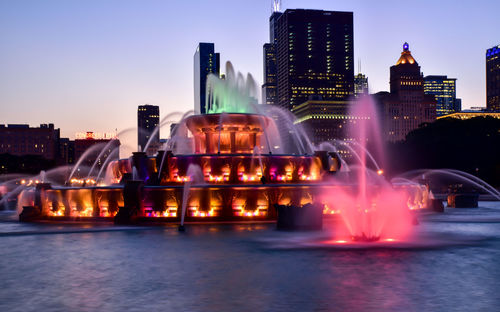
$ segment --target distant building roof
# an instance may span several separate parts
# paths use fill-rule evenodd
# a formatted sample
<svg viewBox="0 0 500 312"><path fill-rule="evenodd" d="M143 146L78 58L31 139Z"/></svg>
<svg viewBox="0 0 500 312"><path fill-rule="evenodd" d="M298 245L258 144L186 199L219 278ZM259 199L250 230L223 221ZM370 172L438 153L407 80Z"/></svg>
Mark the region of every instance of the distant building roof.
<svg viewBox="0 0 500 312"><path fill-rule="evenodd" d="M28 124L8 124L7 127L10 128L30 128Z"/></svg>
<svg viewBox="0 0 500 312"><path fill-rule="evenodd" d="M496 46L495 46L490 49L487 49L486 56L488 58L492 57L498 54L500 54L500 45Z"/></svg>

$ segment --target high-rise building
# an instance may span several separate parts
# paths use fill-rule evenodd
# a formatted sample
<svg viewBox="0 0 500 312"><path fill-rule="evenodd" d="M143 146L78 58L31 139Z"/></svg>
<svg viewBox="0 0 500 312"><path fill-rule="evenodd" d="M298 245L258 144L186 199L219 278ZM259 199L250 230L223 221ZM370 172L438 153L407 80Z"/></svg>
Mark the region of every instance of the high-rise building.
<svg viewBox="0 0 500 312"><path fill-rule="evenodd" d="M267 43L263 45L264 63L264 83L262 86L262 104L276 104L277 94L277 79L276 75L277 71L276 64L276 45L271 43Z"/></svg>
<svg viewBox="0 0 500 312"><path fill-rule="evenodd" d="M460 109L457 110L458 106L458 102L456 98L456 78L448 78L447 76L437 75L430 75L424 77L424 93L429 95L433 95L436 100L436 116L441 116L449 114L460 111Z"/></svg>
<svg viewBox="0 0 500 312"><path fill-rule="evenodd" d="M395 65L390 67L390 93L385 92L381 92L375 95L381 105L381 109L384 121L384 137L389 141L397 141L404 140L407 134L411 131L419 127L420 124L427 122L433 122L436 118L436 101L433 95L426 95L424 92L424 79L418 64L410 52L408 43L404 42L403 50L399 59Z"/></svg>
<svg viewBox="0 0 500 312"><path fill-rule="evenodd" d="M194 109L196 114L206 114L206 88L207 78L209 74L214 74L218 77L220 73L220 54L215 52L215 47L214 43L199 43L194 56Z"/></svg>
<svg viewBox="0 0 500 312"><path fill-rule="evenodd" d="M151 105L139 105L138 108L138 144L142 150L145 147L159 124L160 121L159 106ZM159 129L154 135L154 138L150 140L154 144L159 143Z"/></svg>
<svg viewBox="0 0 500 312"><path fill-rule="evenodd" d="M359 97L360 95L367 94L368 92L368 77L362 73L358 73L358 74L354 76L354 93L355 97Z"/></svg>
<svg viewBox="0 0 500 312"><path fill-rule="evenodd" d="M277 57L276 53L278 28L277 27L277 20L282 14L279 10L279 2L274 0L273 12L269 19L270 33L269 37L271 42L263 45L263 62L264 66L263 70L264 76L264 83L262 87L262 104L277 104Z"/></svg>
<svg viewBox="0 0 500 312"><path fill-rule="evenodd" d="M277 91L278 97L277 101L279 106L291 110L296 106L305 102L312 96L319 96L326 101L335 101L344 100L353 95L354 90L353 81L354 76L353 55L353 12L340 12L316 10L288 9L276 19L277 29Z"/></svg>
<svg viewBox="0 0 500 312"><path fill-rule="evenodd" d="M487 50L486 55L486 89L487 101L486 106L489 111L500 111L500 45L499 45Z"/></svg>
<svg viewBox="0 0 500 312"><path fill-rule="evenodd" d="M459 112L462 111L462 99L458 98L456 98L455 101L455 112Z"/></svg>

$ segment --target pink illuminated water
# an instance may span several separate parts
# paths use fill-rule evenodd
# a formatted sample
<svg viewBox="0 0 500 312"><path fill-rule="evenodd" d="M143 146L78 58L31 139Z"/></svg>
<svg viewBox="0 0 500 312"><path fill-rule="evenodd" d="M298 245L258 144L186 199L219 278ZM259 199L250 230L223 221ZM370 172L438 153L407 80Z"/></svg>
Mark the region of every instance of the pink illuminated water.
<svg viewBox="0 0 500 312"><path fill-rule="evenodd" d="M375 103L370 97L366 96L359 100L354 102L350 114L352 121L349 125L347 133L350 139L354 140L353 148L358 155L359 165L351 167L350 177L349 181L343 181L344 177L336 178L337 182L344 185L348 182L352 183L352 188L340 188L330 193L335 195L327 195L328 206L334 210L339 212L345 226L345 231L336 231L334 242L346 243L356 241L401 240L409 235L413 227L412 223L413 218L407 206L408 194L403 190L395 190L389 182L381 175L382 171L377 168L369 168L367 164L367 153L370 149L379 164L385 164L385 158L381 135L381 125L377 115ZM353 176L354 181L350 180Z"/></svg>

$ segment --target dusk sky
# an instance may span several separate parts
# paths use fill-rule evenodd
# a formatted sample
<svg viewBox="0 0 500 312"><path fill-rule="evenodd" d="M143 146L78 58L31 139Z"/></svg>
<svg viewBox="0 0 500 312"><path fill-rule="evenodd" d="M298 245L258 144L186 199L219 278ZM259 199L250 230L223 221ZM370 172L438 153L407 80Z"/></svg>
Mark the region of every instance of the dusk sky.
<svg viewBox="0 0 500 312"><path fill-rule="evenodd" d="M52 123L61 128L62 136L73 138L75 133L86 131L109 132L137 126L137 106L148 103L160 106L161 116L176 111L186 111L193 108L193 56L198 42L214 42L223 62L230 60L236 69L244 73L250 72L258 82L262 83L262 45L269 40L268 20L271 10L271 0L245 1L214 0L210 1L158 1L144 0L86 1L48 0L42 1L0 0L0 123L28 123L34 127L42 123ZM488 48L500 44L499 0L458 1L446 0L393 1L389 0L323 0L300 1L284 0L281 9L301 8L348 11L354 12L354 40L356 73L359 59L362 64L362 72L368 76L371 93L389 89L389 67L398 60L404 41L409 42L411 51L425 75L446 75L457 79L457 97L462 98L463 108L485 106L485 53Z"/></svg>

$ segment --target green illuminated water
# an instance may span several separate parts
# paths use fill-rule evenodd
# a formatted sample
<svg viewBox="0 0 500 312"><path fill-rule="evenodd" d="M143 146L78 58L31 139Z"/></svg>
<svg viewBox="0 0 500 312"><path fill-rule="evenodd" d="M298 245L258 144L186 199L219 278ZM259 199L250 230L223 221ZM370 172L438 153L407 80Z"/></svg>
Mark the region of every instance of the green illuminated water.
<svg viewBox="0 0 500 312"><path fill-rule="evenodd" d="M236 74L230 62L226 62L226 75L224 79L222 79L212 74L207 77L206 111L210 114L225 113L257 113L255 106L257 103L257 86L252 76L249 73L246 78L240 73Z"/></svg>

